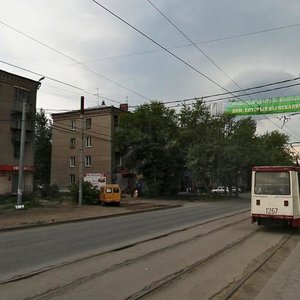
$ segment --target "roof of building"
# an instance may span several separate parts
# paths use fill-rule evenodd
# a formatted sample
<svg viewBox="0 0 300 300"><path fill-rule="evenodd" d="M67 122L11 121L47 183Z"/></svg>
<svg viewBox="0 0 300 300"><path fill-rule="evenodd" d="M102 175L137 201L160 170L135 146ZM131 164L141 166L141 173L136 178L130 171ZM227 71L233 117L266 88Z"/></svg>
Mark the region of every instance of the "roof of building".
<svg viewBox="0 0 300 300"><path fill-rule="evenodd" d="M99 105L98 106L90 107L85 108L84 111L85 114L94 114L111 113L116 112L114 113L124 112L126 111L113 106ZM53 117L62 117L75 116L79 116L81 112L79 108L78 110L73 110L65 112L59 113L54 113L50 115Z"/></svg>
<svg viewBox="0 0 300 300"><path fill-rule="evenodd" d="M12 84L16 84L16 85L21 82L23 83L25 87L31 87L29 88L35 87L33 88L38 89L41 83L40 81L36 81L16 74L10 73L6 71L2 70L0 70L0 81L5 82Z"/></svg>

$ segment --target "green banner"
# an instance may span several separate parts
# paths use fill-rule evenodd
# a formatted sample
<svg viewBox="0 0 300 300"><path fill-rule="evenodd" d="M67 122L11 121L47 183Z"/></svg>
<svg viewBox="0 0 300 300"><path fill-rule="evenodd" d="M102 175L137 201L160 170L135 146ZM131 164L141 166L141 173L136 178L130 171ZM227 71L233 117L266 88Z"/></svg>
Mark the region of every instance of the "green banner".
<svg viewBox="0 0 300 300"><path fill-rule="evenodd" d="M260 99L247 101L243 101L237 100L233 102L226 104L224 114L242 115L252 115L269 114L273 114L291 112L296 112L300 111L300 96L289 96L285 97L281 97Z"/></svg>

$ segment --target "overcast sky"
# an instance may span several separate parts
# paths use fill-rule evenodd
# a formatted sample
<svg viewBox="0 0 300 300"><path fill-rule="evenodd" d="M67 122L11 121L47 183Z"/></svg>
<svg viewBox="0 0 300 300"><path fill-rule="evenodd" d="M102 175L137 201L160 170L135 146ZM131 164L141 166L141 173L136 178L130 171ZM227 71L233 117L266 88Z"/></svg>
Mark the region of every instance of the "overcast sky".
<svg viewBox="0 0 300 300"><path fill-rule="evenodd" d="M0 69L36 80L45 76L38 94L37 107L46 109L47 113L59 110L79 109L80 95L86 96L86 106L94 106L106 99L105 104L118 106L120 102L128 102L130 106L140 105L150 100L171 101L205 96L225 91L221 87L230 90L240 89L229 79L231 78L242 88L298 77L300 73L300 1L294 0L243 0L152 0L150 1L193 41L213 61L215 65L197 49L177 30L146 0L98 0L99 4L103 5L170 51L189 65L183 63L110 14L91 0L0 0ZM291 142L300 140L300 115L289 116L282 130L291 136ZM282 124L282 115L256 118L258 122L259 132L276 129L281 131ZM300 93L300 88L296 86L275 92L252 95L254 99L278 96L296 95ZM37 74L27 72L16 67L24 68Z"/></svg>

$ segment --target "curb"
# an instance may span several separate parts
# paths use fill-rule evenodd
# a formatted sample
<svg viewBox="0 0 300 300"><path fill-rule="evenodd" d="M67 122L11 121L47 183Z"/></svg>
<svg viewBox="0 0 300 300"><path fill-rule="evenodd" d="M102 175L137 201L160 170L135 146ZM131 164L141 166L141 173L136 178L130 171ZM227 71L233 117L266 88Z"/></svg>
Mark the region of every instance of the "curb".
<svg viewBox="0 0 300 300"><path fill-rule="evenodd" d="M32 228L45 227L64 224L73 223L77 223L86 221L90 221L94 220L111 218L118 217L126 215L133 215L133 214L149 212L162 210L176 208L183 206L179 204L175 204L177 205L173 205L161 207L146 209L139 210L135 211L119 213L115 214L99 216L96 216L84 218L66 220L55 222L55 221L51 223L37 223L33 224L16 226L3 228L0 228L0 232L4 232L17 230L32 229Z"/></svg>

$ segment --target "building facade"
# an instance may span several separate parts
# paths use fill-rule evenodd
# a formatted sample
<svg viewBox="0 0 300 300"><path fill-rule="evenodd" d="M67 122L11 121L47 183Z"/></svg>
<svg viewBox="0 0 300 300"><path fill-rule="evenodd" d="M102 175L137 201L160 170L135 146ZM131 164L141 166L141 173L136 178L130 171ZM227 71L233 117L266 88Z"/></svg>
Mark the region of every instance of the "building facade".
<svg viewBox="0 0 300 300"><path fill-rule="evenodd" d="M127 186L127 181L123 177L121 173L121 159L113 142L113 135L118 128L119 116L124 111L118 108L111 106L98 106L100 107L89 108L85 109L82 115L80 110L63 113L58 113L52 114L53 123L52 140L51 179L51 183L58 185L60 191L68 191L68 188L71 184L79 182L81 171L83 176L97 174L105 178L106 183L120 183Z"/></svg>
<svg viewBox="0 0 300 300"><path fill-rule="evenodd" d="M23 190L26 192L31 192L33 187L34 157L34 124L36 108L36 94L41 82L39 82L0 70L0 133L1 137L0 144L0 195L13 193L17 193L20 152L20 148L23 106L26 110L26 125L24 161L24 184Z"/></svg>

